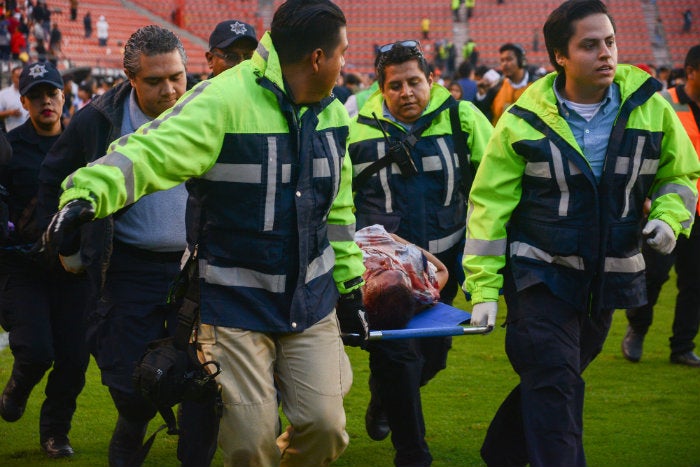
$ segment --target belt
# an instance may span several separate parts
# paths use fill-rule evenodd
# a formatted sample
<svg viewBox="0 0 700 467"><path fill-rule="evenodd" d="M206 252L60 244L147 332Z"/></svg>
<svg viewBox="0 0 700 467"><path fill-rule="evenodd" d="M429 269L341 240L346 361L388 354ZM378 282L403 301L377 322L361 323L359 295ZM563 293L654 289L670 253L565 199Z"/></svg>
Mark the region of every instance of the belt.
<svg viewBox="0 0 700 467"><path fill-rule="evenodd" d="M184 252L183 250L168 252L162 252L143 249L125 243L115 239L113 242L114 246L114 250L144 260L154 262L180 262Z"/></svg>

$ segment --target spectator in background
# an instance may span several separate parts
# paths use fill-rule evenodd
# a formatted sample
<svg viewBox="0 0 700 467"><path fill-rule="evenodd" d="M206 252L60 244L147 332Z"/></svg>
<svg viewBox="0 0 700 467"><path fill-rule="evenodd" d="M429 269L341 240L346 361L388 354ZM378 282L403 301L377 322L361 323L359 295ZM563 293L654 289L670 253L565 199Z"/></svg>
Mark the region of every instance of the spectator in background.
<svg viewBox="0 0 700 467"><path fill-rule="evenodd" d="M45 32L40 22L36 21L32 25L31 29L35 42L35 48L37 51L37 53L45 53L45 41L48 39L49 35L45 33Z"/></svg>
<svg viewBox="0 0 700 467"><path fill-rule="evenodd" d="M94 85L92 80L88 79L81 82L78 86L77 96L80 103L76 110L79 110L86 106L92 99L94 94Z"/></svg>
<svg viewBox="0 0 700 467"><path fill-rule="evenodd" d="M627 309L626 313L629 324L626 334L622 342L622 354L628 360L634 362L641 361L644 338L653 320L654 307L658 299L662 286L669 278L669 270L675 265L678 292L676 298L675 311L670 342L670 362L693 367L700 367L700 358L694 352L695 345L693 341L697 335L700 324L700 201L696 207L695 219L689 238L679 237L674 250L668 255L660 254L644 243L642 251L646 265L645 277L647 287L648 303L639 307ZM686 82L660 92L673 106L692 142L700 159L700 54L700 45L696 45L688 50L684 63Z"/></svg>
<svg viewBox="0 0 700 467"><path fill-rule="evenodd" d="M96 33L98 40L98 46L106 46L108 41L109 35L109 25L106 20L104 15L100 15L96 24Z"/></svg>
<svg viewBox="0 0 700 467"><path fill-rule="evenodd" d="M83 18L84 33L85 37L86 38L90 38L92 34L92 22L91 15L90 11L87 11Z"/></svg>
<svg viewBox="0 0 700 467"><path fill-rule="evenodd" d="M661 82L662 86L662 90L668 89L668 81L671 68L667 66L663 65L657 68L655 77Z"/></svg>
<svg viewBox="0 0 700 467"><path fill-rule="evenodd" d="M476 43L472 38L468 38L463 46L462 51L462 56L463 60L471 63L472 67L476 67L478 62L479 54Z"/></svg>
<svg viewBox="0 0 700 467"><path fill-rule="evenodd" d="M475 101L477 89L477 84L474 78L474 70L470 62L464 60L460 65L457 71L457 80L463 92L461 99L473 102Z"/></svg>
<svg viewBox="0 0 700 467"><path fill-rule="evenodd" d="M421 27L422 37L425 41L429 39L430 31L430 20L428 17L424 17L421 21Z"/></svg>
<svg viewBox="0 0 700 467"><path fill-rule="evenodd" d="M62 49L62 33L58 25L58 21L53 21L49 41L49 46L48 53L49 61L55 66L57 66L58 60L65 58Z"/></svg>
<svg viewBox="0 0 700 467"><path fill-rule="evenodd" d="M10 46L11 56L14 61L19 60L20 54L26 51L27 47L27 43L25 35L21 32L19 26L13 30L10 41Z"/></svg>
<svg viewBox="0 0 700 467"><path fill-rule="evenodd" d="M463 97L463 90L461 86L458 81L452 81L446 86L452 96L455 100L464 100Z"/></svg>
<svg viewBox="0 0 700 467"><path fill-rule="evenodd" d="M223 71L236 65L244 60L250 59L258 44L258 41L255 29L250 24L237 20L234 19L221 22L216 25L209 38L209 51L205 52L207 63L211 71L211 77L217 76Z"/></svg>
<svg viewBox="0 0 700 467"><path fill-rule="evenodd" d="M491 115L491 122L495 125L507 108L519 98L534 79L527 69L527 61L525 51L520 45L512 43L506 43L499 48L501 68L503 76L499 86L493 88L487 93L477 93L475 105L486 114L489 110Z"/></svg>
<svg viewBox="0 0 700 467"><path fill-rule="evenodd" d="M460 18L459 11L461 4L464 0L451 0L451 7L453 14L453 18L455 22L460 22Z"/></svg>
<svg viewBox="0 0 700 467"><path fill-rule="evenodd" d="M471 19L473 17L475 5L476 0L467 0L465 1L466 11L466 17L467 21Z"/></svg>
<svg viewBox="0 0 700 467"><path fill-rule="evenodd" d="M42 37L46 40L48 39L50 34L51 28L51 12L49 8L46 3L46 0L37 0L36 4L32 10L32 17L35 23L39 24L43 30L43 34Z"/></svg>
<svg viewBox="0 0 700 467"><path fill-rule="evenodd" d="M79 2L78 0L70 0L70 20L74 22L77 18L77 14Z"/></svg>
<svg viewBox="0 0 700 467"><path fill-rule="evenodd" d="M692 12L690 8L689 8L683 12L683 20L682 33L686 33L690 32L692 25Z"/></svg>
<svg viewBox="0 0 700 467"><path fill-rule="evenodd" d="M7 16L3 14L0 14L0 61L4 62L8 61L11 55L11 33L9 29L9 22Z"/></svg>
<svg viewBox="0 0 700 467"><path fill-rule="evenodd" d="M21 102L21 98L19 88L19 81L23 68L22 66L15 66L11 72L11 79L12 83L7 87L0 90L0 117L4 122L4 128L7 133L25 122L29 116L27 110L25 110Z"/></svg>

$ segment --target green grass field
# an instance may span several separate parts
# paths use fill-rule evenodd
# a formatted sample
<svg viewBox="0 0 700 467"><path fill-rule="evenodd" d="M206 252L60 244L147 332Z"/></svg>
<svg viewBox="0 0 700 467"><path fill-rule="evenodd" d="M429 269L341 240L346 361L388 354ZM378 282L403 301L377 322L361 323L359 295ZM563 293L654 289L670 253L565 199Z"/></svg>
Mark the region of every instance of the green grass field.
<svg viewBox="0 0 700 467"><path fill-rule="evenodd" d="M589 465L593 467L700 467L700 370L670 364L668 342L673 314L675 286L670 280L663 291L652 328L647 337L642 362L633 365L622 358L620 351L620 342L625 331L626 321L623 312L617 311L605 348L584 375L587 384L586 393L584 442ZM447 368L423 389L423 402L429 443L436 467L483 465L478 453L490 420L500 403L517 381L505 355L503 343L505 331L499 327L491 335L455 337ZM70 460L48 460L40 449L38 434L38 414L43 395L44 382L34 389L25 416L13 425L0 420L0 466L47 466L66 463L77 466L106 466L107 445L117 416L107 391L100 383L98 371L93 361L88 369L88 382L80 397L70 437L77 454ZM364 431L364 414L369 397L367 386L368 371L367 354L355 348L348 349L355 373L355 385L345 400L351 444L334 466L345 467L392 466L393 452L390 441L373 442ZM176 438L160 433L144 465L151 466L176 466ZM3 386L9 377L12 361L11 353L7 349L0 353L0 382ZM161 423L159 418L151 424L149 434ZM219 453L213 465L222 465ZM506 315L501 306L499 320Z"/></svg>

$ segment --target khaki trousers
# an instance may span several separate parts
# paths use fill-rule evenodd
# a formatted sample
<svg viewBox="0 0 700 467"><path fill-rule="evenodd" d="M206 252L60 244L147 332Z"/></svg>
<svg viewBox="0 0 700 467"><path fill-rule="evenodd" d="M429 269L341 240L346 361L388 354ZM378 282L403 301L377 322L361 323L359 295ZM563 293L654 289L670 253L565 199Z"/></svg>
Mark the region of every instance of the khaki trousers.
<svg viewBox="0 0 700 467"><path fill-rule="evenodd" d="M220 427L218 443L224 454L224 465L232 467L303 467L326 466L338 458L349 443L342 398L352 386L352 371L340 337L336 313L332 313L302 333L272 334L201 324L198 339L207 360L217 360L221 365L222 372L216 379L222 387L223 411ZM278 430L278 393L284 413L291 425L279 447L276 441Z"/></svg>

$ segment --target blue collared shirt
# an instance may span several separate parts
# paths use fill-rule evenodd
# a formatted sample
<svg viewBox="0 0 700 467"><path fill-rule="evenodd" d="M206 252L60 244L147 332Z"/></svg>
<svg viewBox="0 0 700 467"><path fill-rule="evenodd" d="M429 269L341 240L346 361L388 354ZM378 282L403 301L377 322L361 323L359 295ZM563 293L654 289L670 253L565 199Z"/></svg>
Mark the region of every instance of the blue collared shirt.
<svg viewBox="0 0 700 467"><path fill-rule="evenodd" d="M554 81L554 92L558 102L559 113L569 125L575 138L590 166L598 182L601 178L610 135L621 104L621 98L619 86L614 83L609 87L600 107L590 120L587 120L580 115L566 102L557 89L557 80Z"/></svg>

